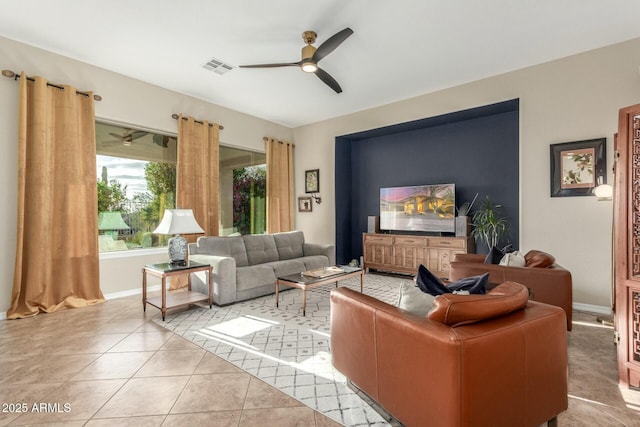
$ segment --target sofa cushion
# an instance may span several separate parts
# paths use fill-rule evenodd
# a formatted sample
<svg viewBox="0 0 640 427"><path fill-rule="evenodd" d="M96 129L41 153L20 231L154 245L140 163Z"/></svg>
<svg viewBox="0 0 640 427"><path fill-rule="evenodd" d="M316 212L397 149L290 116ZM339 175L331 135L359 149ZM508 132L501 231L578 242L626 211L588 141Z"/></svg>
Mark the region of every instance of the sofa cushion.
<svg viewBox="0 0 640 427"><path fill-rule="evenodd" d="M196 246L196 254L214 255L217 256L232 257L235 259L237 268L249 265L244 242L241 237L209 236L202 236L197 239Z"/></svg>
<svg viewBox="0 0 640 427"><path fill-rule="evenodd" d="M305 266L303 262L299 260L283 260L281 261L276 261L265 263L264 265L272 268L276 277L281 277L294 274L299 274L306 270Z"/></svg>
<svg viewBox="0 0 640 427"><path fill-rule="evenodd" d="M245 235L241 237L244 241L249 265L262 264L268 262L278 261L279 257L275 242L273 235Z"/></svg>
<svg viewBox="0 0 640 427"><path fill-rule="evenodd" d="M304 242L304 235L302 231L291 231L287 232L277 233L273 234L280 260L285 260L302 257L304 254L303 250Z"/></svg>
<svg viewBox="0 0 640 427"><path fill-rule="evenodd" d="M303 262L305 266L305 271L329 266L329 261L327 256L321 255L313 255L309 256L305 256L298 259Z"/></svg>
<svg viewBox="0 0 640 427"><path fill-rule="evenodd" d="M531 250L523 257L525 258L526 266L529 267L545 268L549 267L554 264L555 258L551 255L547 253L541 251L535 250Z"/></svg>
<svg viewBox="0 0 640 427"><path fill-rule="evenodd" d="M484 295L465 295L443 294L435 298L432 310L427 315L428 319L454 327L477 322L508 314L525 307L528 300L528 291L525 286L515 282L503 282Z"/></svg>
<svg viewBox="0 0 640 427"><path fill-rule="evenodd" d="M273 268L263 265L255 265L253 266L241 267L236 269L236 292L243 291L263 285L271 285L272 289L275 293L275 283L276 277Z"/></svg>
<svg viewBox="0 0 640 427"><path fill-rule="evenodd" d="M416 285L407 282L403 282L400 288L398 300L396 305L400 308L404 310L423 317L426 316L432 307L435 297L420 290Z"/></svg>

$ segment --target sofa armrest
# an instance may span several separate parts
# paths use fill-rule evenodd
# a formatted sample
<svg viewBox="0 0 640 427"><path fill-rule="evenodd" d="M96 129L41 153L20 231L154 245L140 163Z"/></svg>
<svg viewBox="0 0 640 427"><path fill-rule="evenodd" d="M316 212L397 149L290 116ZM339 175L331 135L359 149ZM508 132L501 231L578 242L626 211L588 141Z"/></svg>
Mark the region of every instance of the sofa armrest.
<svg viewBox="0 0 640 427"><path fill-rule="evenodd" d="M220 305L224 305L236 302L236 262L234 258L193 253L189 256L189 260L211 265L213 268L213 299L215 304ZM192 290L206 294L208 290L204 273L194 273L192 276Z"/></svg>
<svg viewBox="0 0 640 427"><path fill-rule="evenodd" d="M303 252L304 256L323 255L327 257L329 261L329 266L335 265L335 250L333 245L323 244L319 244L307 243L305 242L303 246Z"/></svg>
<svg viewBox="0 0 640 427"><path fill-rule="evenodd" d="M459 253L454 255L453 262L463 262L484 263L486 256L487 255L481 254L473 254Z"/></svg>

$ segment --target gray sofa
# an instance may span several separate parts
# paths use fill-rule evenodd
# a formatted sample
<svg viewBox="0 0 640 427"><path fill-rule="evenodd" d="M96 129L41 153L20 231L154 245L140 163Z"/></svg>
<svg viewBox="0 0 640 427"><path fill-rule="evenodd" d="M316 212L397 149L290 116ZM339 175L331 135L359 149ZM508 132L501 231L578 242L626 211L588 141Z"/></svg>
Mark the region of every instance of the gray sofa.
<svg viewBox="0 0 640 427"><path fill-rule="evenodd" d="M216 305L224 305L265 295L275 293L275 281L277 277L298 273L312 269L330 266L335 264L334 246L305 243L303 231L288 232L260 235L248 235L233 237L217 237L209 236L199 237L196 243L189 244L189 260L213 265L213 298ZM204 274L192 274L192 289L207 294Z"/></svg>

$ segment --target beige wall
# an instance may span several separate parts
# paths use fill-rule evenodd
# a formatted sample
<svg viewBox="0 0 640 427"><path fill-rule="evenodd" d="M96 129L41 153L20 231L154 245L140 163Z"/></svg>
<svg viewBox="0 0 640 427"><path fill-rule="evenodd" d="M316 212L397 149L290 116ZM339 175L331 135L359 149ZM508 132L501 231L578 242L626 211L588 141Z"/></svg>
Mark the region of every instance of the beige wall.
<svg viewBox="0 0 640 427"><path fill-rule="evenodd" d="M118 121L165 132L177 133L177 121L171 118L171 113L181 113L223 124L224 128L220 135L221 143L264 152L263 137L268 136L288 140L292 140L292 130L288 128L152 85L0 37L0 67L18 72L24 70L29 75L41 75L53 82L71 84L82 90L92 90L104 98L95 104L96 118ZM7 310L10 304L15 256L16 232L17 168L17 100L18 84L12 79L0 77L0 141L4 150L0 160L0 179L5 190L0 193L0 202L3 207L0 219L0 234L4 239L4 244L0 246L0 315ZM148 263L166 260L165 250L157 250L155 255L120 257L101 259L100 268L100 283L103 293L108 295L141 289L141 266Z"/></svg>
<svg viewBox="0 0 640 427"><path fill-rule="evenodd" d="M612 156L612 136L617 126L617 110L623 106L640 103L640 39L449 89L295 129L290 129L44 51L0 38L0 67L44 76L54 82L67 83L102 95L103 101L96 103L97 118L119 121L166 132L177 132L177 124L169 115L180 112L225 125L220 142L259 151L263 150L262 137L266 135L296 142L295 159L297 196L304 195L303 176L305 170L320 168L321 205L314 204L312 213L296 213L297 228L305 230L306 240L321 243L335 243L334 194L334 142L336 136L437 115L515 98L520 98L521 248L545 250L555 255L558 261L572 271L574 279L574 301L586 307L605 308L610 306L611 202L597 202L593 197L549 198L549 144L607 136L607 159L610 172ZM0 141L4 149L0 162L0 178L4 184L4 191L0 193L0 203L4 207L0 223L0 233L6 241L0 248L0 314L8 309L10 300L15 253L17 174L15 142L17 138L17 83L7 78L0 78ZM137 257L105 259L101 261L101 286L105 295L139 290L142 264L165 259L164 253Z"/></svg>
<svg viewBox="0 0 640 427"><path fill-rule="evenodd" d="M335 237L334 192L334 140L336 136L442 114L516 98L520 98L520 241L522 250L539 249L555 255L557 261L571 271L574 279L574 301L583 308L604 309L610 307L611 288L611 236L612 202L599 202L593 197L550 198L549 144L602 137L607 137L607 154L608 182L611 183L613 134L617 131L617 113L619 108L640 102L640 38L632 41L471 83L445 90L295 129L294 136L296 143L295 159L297 184L303 182L304 170L320 168L322 205L314 205L312 213L297 213L297 226L304 230L308 241L331 243ZM298 185L298 196L302 194L302 186Z"/></svg>

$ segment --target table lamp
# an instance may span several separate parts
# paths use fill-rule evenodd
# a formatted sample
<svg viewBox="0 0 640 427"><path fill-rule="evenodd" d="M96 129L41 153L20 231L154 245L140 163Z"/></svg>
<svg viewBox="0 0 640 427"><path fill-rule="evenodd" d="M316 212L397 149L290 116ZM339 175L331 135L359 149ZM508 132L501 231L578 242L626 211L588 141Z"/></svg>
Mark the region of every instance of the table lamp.
<svg viewBox="0 0 640 427"><path fill-rule="evenodd" d="M160 223L153 233L157 234L176 235L168 240L168 251L171 264L185 264L187 255L187 240L179 234L189 234L204 233L204 230L200 227L195 218L192 209L170 209L165 211L162 219Z"/></svg>

